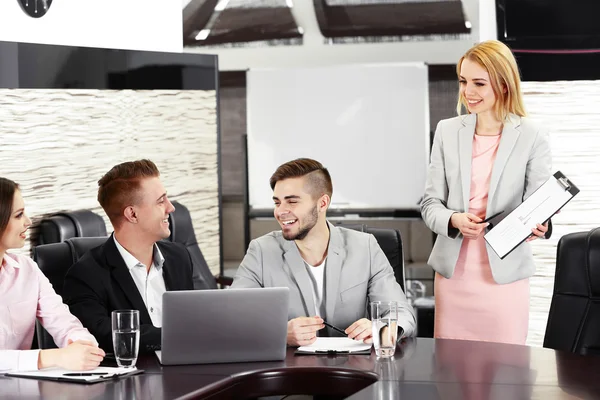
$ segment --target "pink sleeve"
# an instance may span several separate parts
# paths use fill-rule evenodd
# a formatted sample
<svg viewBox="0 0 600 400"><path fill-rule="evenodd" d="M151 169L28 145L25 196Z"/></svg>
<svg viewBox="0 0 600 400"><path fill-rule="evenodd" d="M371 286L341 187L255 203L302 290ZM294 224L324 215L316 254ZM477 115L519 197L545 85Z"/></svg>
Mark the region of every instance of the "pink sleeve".
<svg viewBox="0 0 600 400"><path fill-rule="evenodd" d="M96 339L84 328L79 320L71 314L67 306L63 303L62 299L54 290L51 284L47 278L41 271L37 265L33 260L29 259L33 266L38 278L39 286L39 292L37 316L42 325L52 336L57 346L62 348L67 346L69 339L73 341L80 340L85 340L93 342L97 345Z"/></svg>

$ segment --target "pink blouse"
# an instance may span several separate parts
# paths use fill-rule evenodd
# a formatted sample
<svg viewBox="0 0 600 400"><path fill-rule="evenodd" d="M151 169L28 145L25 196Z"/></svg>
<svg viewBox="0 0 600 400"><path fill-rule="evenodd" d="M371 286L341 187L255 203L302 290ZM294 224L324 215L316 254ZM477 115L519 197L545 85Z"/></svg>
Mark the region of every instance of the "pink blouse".
<svg viewBox="0 0 600 400"><path fill-rule="evenodd" d="M0 270L0 371L13 370L37 370L39 350L30 350L37 318L54 339L58 347L66 347L69 340L86 340L98 343L95 339L70 312L60 296L56 294L51 284L32 259L26 256L5 253Z"/></svg>

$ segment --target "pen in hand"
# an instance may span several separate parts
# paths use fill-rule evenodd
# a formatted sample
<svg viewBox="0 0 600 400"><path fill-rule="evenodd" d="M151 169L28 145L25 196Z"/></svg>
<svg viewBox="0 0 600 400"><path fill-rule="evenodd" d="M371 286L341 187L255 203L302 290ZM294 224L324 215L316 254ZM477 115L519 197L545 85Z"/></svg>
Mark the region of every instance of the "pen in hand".
<svg viewBox="0 0 600 400"><path fill-rule="evenodd" d="M493 219L494 218L504 213L504 210L497 213L496 213L480 222L481 223L486 223Z"/></svg>
<svg viewBox="0 0 600 400"><path fill-rule="evenodd" d="M332 325L324 321L323 320L323 324L328 327L329 327L334 330L346 336L348 335L343 331L343 330Z"/></svg>

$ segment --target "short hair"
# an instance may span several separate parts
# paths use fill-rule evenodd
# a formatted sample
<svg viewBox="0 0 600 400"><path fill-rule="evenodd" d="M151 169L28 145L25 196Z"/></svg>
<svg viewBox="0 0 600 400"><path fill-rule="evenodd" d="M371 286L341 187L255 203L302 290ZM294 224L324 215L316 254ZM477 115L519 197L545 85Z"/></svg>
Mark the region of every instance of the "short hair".
<svg viewBox="0 0 600 400"><path fill-rule="evenodd" d="M285 163L279 166L270 179L270 185L273 191L277 182L285 179L299 177L307 177L308 190L315 199L326 193L331 199L333 191L333 187L331 177L327 169L319 162L315 160L307 158L300 158Z"/></svg>
<svg viewBox="0 0 600 400"><path fill-rule="evenodd" d="M0 177L0 239L5 231L9 223L11 217L14 200L15 191L19 190L19 185L13 181L9 179Z"/></svg>
<svg viewBox="0 0 600 400"><path fill-rule="evenodd" d="M457 64L457 76L460 76L460 71L463 61L467 59L478 64L486 70L490 77L490 83L496 97L496 101L494 109L497 118L501 121L505 121L509 113L521 116L526 116L520 84L520 77L518 67L513 54L508 46L501 42L496 40L490 40L479 43L468 50L460 59ZM459 89L457 111L460 116L462 107L468 110L467 102Z"/></svg>
<svg viewBox="0 0 600 400"><path fill-rule="evenodd" d="M123 210L130 205L139 203L139 191L142 179L160 176L159 170L153 162L146 159L118 164L111 168L98 182L98 201L115 227L119 225L123 214Z"/></svg>

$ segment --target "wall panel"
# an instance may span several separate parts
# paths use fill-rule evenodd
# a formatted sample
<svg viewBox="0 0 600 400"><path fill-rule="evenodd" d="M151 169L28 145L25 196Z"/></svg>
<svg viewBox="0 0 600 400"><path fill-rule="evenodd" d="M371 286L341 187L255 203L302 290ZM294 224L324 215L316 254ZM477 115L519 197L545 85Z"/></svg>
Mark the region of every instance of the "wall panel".
<svg viewBox="0 0 600 400"><path fill-rule="evenodd" d="M156 163L161 172L161 178L171 200L178 200L190 210L198 242L211 269L216 274L219 269L219 216L217 156L218 146L216 104L216 91L155 90L151 91L111 90L49 90L0 89L0 176L12 179L21 184L27 212L34 222L31 234L35 234L35 224L42 216L64 210L89 209L103 215L109 232L113 229L96 199L98 179L114 165L125 161L148 158ZM26 246L17 252L30 253L29 238Z"/></svg>

